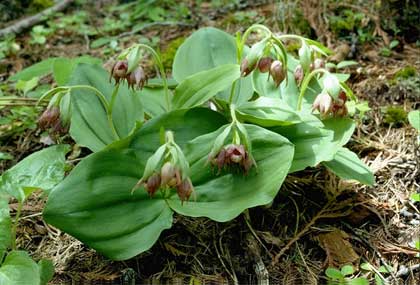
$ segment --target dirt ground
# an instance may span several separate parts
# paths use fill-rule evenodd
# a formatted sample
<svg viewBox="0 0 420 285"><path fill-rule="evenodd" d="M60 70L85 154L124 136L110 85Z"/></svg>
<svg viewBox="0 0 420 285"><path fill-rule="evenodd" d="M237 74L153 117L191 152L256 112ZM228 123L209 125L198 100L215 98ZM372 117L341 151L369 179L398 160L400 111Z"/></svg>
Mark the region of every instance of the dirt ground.
<svg viewBox="0 0 420 285"><path fill-rule="evenodd" d="M35 260L42 258L52 259L55 265L56 274L51 284L133 284L133 279L149 284L229 284L236 281L240 284L263 284L268 278L271 284L326 284L324 272L328 266L340 267L345 264L352 264L357 268L366 261L377 267L386 264L392 267L394 273L386 275L391 284L420 284L419 251L413 248L412 242L420 237L420 205L410 202L410 194L420 190L420 148L416 131L406 123L396 124L384 123L384 106L401 106L407 111L420 108L420 78L408 84L405 80L393 82L396 73L410 65L420 74L420 48L413 43L404 45L402 50L384 58L378 51L382 43L378 42L358 47L354 58L360 65L346 69L351 75L350 84L359 99L368 101L371 110L362 118L358 118L358 126L348 146L374 171L377 183L372 187L341 181L323 167L311 168L288 176L272 205L250 209L228 223L219 223L203 218L191 218L175 215L173 228L163 232L158 241L151 249L129 260L117 262L106 259L68 235L46 224L42 219L41 213L45 198L39 193L35 194L24 208L18 232L18 245L31 253ZM24 46L21 56L7 62L7 75L46 57L64 55L68 57L86 53L103 58L100 49L89 50L83 37L74 37L70 43L60 41L63 35L55 35L47 47L34 49ZM242 27L241 23L225 24L230 11L210 11L215 15L198 22L198 27L154 27L140 36L159 36L163 51L171 40L190 34L196 28L209 25L223 28L233 33ZM0 148L12 152L19 158L42 147L34 130L23 133ZM264 24L270 26L275 18L276 4L261 3L256 6L244 6L245 11L252 8L265 18ZM332 47L339 47L344 42L333 42ZM17 206L12 203L12 215ZM11 165L2 165L3 169Z"/></svg>

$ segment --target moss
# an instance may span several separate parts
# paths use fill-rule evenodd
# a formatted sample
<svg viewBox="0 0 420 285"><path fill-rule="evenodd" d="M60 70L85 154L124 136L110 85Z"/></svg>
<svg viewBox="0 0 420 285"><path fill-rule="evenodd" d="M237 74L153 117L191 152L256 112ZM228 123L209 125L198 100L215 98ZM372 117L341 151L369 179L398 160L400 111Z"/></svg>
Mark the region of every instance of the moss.
<svg viewBox="0 0 420 285"><path fill-rule="evenodd" d="M185 37L179 37L169 43L167 47L164 50L161 55L162 62L166 70L167 69L172 69L172 66L175 55L177 50L181 44L185 41Z"/></svg>
<svg viewBox="0 0 420 285"><path fill-rule="evenodd" d="M407 120L407 113L402 107L398 106L389 106L385 108L384 121L387 124L401 125L402 124Z"/></svg>
<svg viewBox="0 0 420 285"><path fill-rule="evenodd" d="M415 77L417 73L416 69L412 66L406 66L400 70L394 75L394 79L407 79L411 77Z"/></svg>

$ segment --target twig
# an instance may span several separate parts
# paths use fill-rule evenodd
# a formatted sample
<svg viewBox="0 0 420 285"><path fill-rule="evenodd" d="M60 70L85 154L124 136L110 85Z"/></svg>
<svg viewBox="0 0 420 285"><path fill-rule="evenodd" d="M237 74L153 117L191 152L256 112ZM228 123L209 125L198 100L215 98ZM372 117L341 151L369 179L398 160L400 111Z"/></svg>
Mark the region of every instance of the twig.
<svg viewBox="0 0 420 285"><path fill-rule="evenodd" d="M48 18L49 15L59 12L63 10L70 4L75 0L64 0L59 2L53 6L39 13L29 17L23 19L5 28L0 30L0 37L3 37L9 34L16 34L26 29L44 21Z"/></svg>
<svg viewBox="0 0 420 285"><path fill-rule="evenodd" d="M304 235L310 230L310 229L319 219L324 218L334 218L346 216L349 214L349 210L342 213L334 213L334 211L338 211L340 208L338 207L330 208L331 204L335 201L335 198L334 198L324 205L324 206L304 227L304 228L295 235L280 251L274 258L273 262L272 260L272 265L274 265L278 263L281 256L296 242Z"/></svg>

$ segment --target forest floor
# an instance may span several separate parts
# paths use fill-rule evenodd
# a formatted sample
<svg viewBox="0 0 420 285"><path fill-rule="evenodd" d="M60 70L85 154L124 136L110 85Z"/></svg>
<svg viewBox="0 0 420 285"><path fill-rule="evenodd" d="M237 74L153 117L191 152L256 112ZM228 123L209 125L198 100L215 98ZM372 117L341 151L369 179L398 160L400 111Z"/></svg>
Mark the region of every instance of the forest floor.
<svg viewBox="0 0 420 285"><path fill-rule="evenodd" d="M420 284L419 252L413 245L420 237L420 216L419 203L414 204L409 196L420 188L420 149L417 132L403 119L390 120L389 106L400 107L406 111L420 108L420 48L414 44L405 44L400 51L392 51L389 57L378 52L383 45L379 39L359 47L353 59L360 64L346 69L351 75L350 84L358 98L367 102L371 109L358 119L357 128L348 146L375 172L376 184L370 187L347 181L342 181L322 167L312 168L288 176L272 205L250 209L230 222L218 223L205 218L191 218L175 215L173 228L163 232L158 241L150 250L126 261L110 261L68 235L46 224L42 219L41 213L45 199L42 195L33 195L24 208L18 231L18 245L30 252L34 259L48 258L53 260L57 274L51 284L64 282L112 284L129 283L135 276L145 283L156 284L213 284L232 283L235 279L241 284L257 284L269 276L271 284L325 284L325 268L351 264L359 270L362 263L368 262L376 268L387 264L393 273L380 273L392 284ZM244 18L232 20L232 11L214 10L203 5L199 13L209 15L192 26L178 25L165 26L156 25L144 31L125 37L124 45L129 45L142 37L159 39L160 48L164 52L173 40L187 36L198 27L215 26L234 33L256 20L275 30L276 4L263 4L244 8ZM94 49L89 48L89 38L66 31L50 35L46 45L30 45L28 32L17 36L23 44L17 56L4 59L1 63L4 67L0 72L0 83L7 84L6 78L21 69L48 57L59 56L71 57L86 54L107 60L107 46ZM38 129L27 129L2 139L1 151L13 154L14 160L0 162L3 170L30 153L43 147ZM87 9L94 19L92 24L103 25L99 3L97 7L82 7L66 9L67 14L74 13L76 9ZM418 75L397 77L398 72L412 66ZM333 47L337 47L344 42L333 42ZM12 204L12 216L17 206ZM97 1L109 6L108 1ZM374 273L368 276L373 280Z"/></svg>

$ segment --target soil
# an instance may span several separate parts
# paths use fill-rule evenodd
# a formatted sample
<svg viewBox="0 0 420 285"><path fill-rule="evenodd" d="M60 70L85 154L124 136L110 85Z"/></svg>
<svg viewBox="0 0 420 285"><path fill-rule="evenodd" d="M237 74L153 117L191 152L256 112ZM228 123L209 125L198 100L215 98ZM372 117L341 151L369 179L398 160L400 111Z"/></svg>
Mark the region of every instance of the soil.
<svg viewBox="0 0 420 285"><path fill-rule="evenodd" d="M412 247L413 240L420 237L420 217L419 204L410 203L409 195L420 189L420 148L416 131L404 122L400 124L385 124L383 107L398 105L408 111L420 107L420 83L414 79L412 85L402 80L393 81L395 74L404 67L412 65L420 75L420 48L413 43L404 45L403 50L386 58L378 52L381 41L359 47L354 59L360 62L358 66L348 68L351 86L360 100L367 100L371 109L363 118L358 118L357 129L348 145L375 172L376 182L373 187L342 181L322 167L310 168L288 176L277 197L271 205L249 209L231 222L219 223L203 218L191 218L175 215L173 227L163 232L158 241L151 249L129 260L119 262L108 260L70 236L46 224L42 219L41 213L45 198L41 193L35 193L24 207L18 233L18 245L31 253L35 260L42 258L52 259L57 273L50 284L134 284L134 280L147 284L228 284L236 282L240 284L263 284L268 275L271 284L325 284L324 271L329 266L339 267L351 263L357 267L365 261L377 267L386 264L390 265L396 273L387 276L391 284L420 284L418 251ZM3 62L7 66L3 78L30 64L51 56L75 56L86 53L104 58L100 49L88 50L85 37L66 35L72 42L63 41L63 35L57 34L48 40L48 45L34 49L25 43L20 54ZM208 15L197 20L197 27L153 27L140 36L159 36L163 51L171 40L189 34L198 27L212 25L233 33L245 27L240 23L225 23L232 11L221 11L202 6L197 15ZM36 130L27 130L0 148L14 153L19 159L41 147ZM266 19L264 23L276 30L277 4L258 3L254 6L244 5L244 11L254 10ZM135 35L126 41L127 45L137 40L140 35ZM101 22L100 13L93 13L95 22ZM402 268L415 268L398 276ZM18 38L26 43L28 35L22 34ZM2 169L9 167L14 161L2 165ZM17 208L12 202L12 215Z"/></svg>

